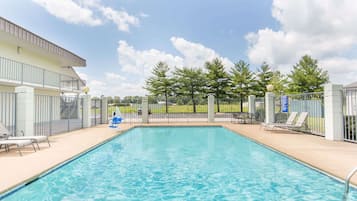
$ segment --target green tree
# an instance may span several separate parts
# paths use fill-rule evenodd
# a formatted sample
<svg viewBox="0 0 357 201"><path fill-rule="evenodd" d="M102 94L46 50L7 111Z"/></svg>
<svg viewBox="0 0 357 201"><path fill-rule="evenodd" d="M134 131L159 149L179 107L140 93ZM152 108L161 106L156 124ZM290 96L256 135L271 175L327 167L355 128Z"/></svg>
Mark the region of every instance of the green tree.
<svg viewBox="0 0 357 201"><path fill-rule="evenodd" d="M295 93L310 92L318 92L323 90L323 89L322 85L328 82L329 80L328 73L322 69L318 67L318 63L317 60L313 59L309 56L305 54L300 60L293 68L290 75L287 76L290 78L288 86L289 88L289 92Z"/></svg>
<svg viewBox="0 0 357 201"><path fill-rule="evenodd" d="M226 72L223 63L222 65L222 61L217 58L213 60L213 61L205 63L205 67L208 71L206 75L207 77L207 85L206 85L208 93L212 93L215 95L217 106L217 111L220 112L220 108L219 103L220 98L228 94L229 92L229 87L230 83L229 76Z"/></svg>
<svg viewBox="0 0 357 201"><path fill-rule="evenodd" d="M249 66L249 64L242 60L240 60L240 61L236 63L231 71L232 89L233 92L239 96L240 100L240 110L243 111L243 103L244 97L246 97L250 94L252 90L252 86L253 86L255 82L254 77L254 73L250 71Z"/></svg>
<svg viewBox="0 0 357 201"><path fill-rule="evenodd" d="M256 77L257 81L255 89L257 97L258 96L263 97L265 94L267 90L266 86L270 83L273 77L273 72L269 65L265 62L263 62L263 63L258 70L256 74L257 75Z"/></svg>
<svg viewBox="0 0 357 201"><path fill-rule="evenodd" d="M173 81L172 80L168 75L169 70L169 66L165 63L163 62L159 62L154 68L152 72L153 75L146 80L146 85L144 88L148 90L152 95L157 96L164 96L165 98L166 113L168 113L168 97L172 92L172 85Z"/></svg>
<svg viewBox="0 0 357 201"><path fill-rule="evenodd" d="M288 84L287 77L284 75L280 73L282 72L278 71L274 71L273 74L272 78L269 83L270 84L274 86L273 91L276 95L281 95L281 94L286 92L287 90L287 82Z"/></svg>
<svg viewBox="0 0 357 201"><path fill-rule="evenodd" d="M204 74L201 69L194 69L185 67L183 68L176 68L174 73L175 89L175 93L179 96L185 96L190 97L191 100L193 105L193 112L196 113L197 96L202 95L206 83L205 80L206 78Z"/></svg>

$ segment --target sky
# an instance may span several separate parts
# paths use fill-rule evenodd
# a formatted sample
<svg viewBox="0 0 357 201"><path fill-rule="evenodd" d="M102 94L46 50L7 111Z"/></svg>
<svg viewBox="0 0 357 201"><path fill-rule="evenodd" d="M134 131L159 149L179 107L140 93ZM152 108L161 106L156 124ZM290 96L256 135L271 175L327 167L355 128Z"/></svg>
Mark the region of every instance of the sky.
<svg viewBox="0 0 357 201"><path fill-rule="evenodd" d="M318 60L319 67L329 72L330 82L338 84L347 84L357 80L357 3L353 0L182 0L178 1L166 0L5 0L0 0L0 15L5 18L71 51L87 60L87 67L74 67L81 77L86 80L92 95L121 96L149 94L143 87L146 79L150 76L152 68L161 60L173 67L185 67L203 68L205 62L220 58L228 71L239 59L249 62L251 70L255 71L265 61L275 70L288 74L303 55L308 54Z"/></svg>

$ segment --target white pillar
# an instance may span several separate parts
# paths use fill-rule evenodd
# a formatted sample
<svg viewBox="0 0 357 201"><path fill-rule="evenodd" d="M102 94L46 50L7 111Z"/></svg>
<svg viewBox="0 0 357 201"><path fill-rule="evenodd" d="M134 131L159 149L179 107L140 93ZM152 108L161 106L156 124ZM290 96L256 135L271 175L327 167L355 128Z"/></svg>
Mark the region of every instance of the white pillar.
<svg viewBox="0 0 357 201"><path fill-rule="evenodd" d="M270 123L274 123L275 121L275 108L274 93L271 92L267 92L265 95L265 123L269 124Z"/></svg>
<svg viewBox="0 0 357 201"><path fill-rule="evenodd" d="M91 96L89 95L84 95L83 98L83 127L86 128L91 127Z"/></svg>
<svg viewBox="0 0 357 201"><path fill-rule="evenodd" d="M213 122L215 121L214 116L214 98L213 94L209 94L208 97L208 122Z"/></svg>
<svg viewBox="0 0 357 201"><path fill-rule="evenodd" d="M142 123L146 123L150 122L148 120L148 97L146 96L142 98Z"/></svg>
<svg viewBox="0 0 357 201"><path fill-rule="evenodd" d="M103 124L107 124L108 122L108 101L107 97L102 97L101 100L102 100L101 111L101 120Z"/></svg>
<svg viewBox="0 0 357 201"><path fill-rule="evenodd" d="M255 97L256 99L255 95L249 95L248 98L248 113L253 114L255 114L256 110Z"/></svg>
<svg viewBox="0 0 357 201"><path fill-rule="evenodd" d="M34 107L35 109L34 100L34 89L30 87L24 86L20 86L15 88L15 92L17 93L16 110L16 124L17 130L18 132L23 131L25 136L30 136L34 135Z"/></svg>
<svg viewBox="0 0 357 201"><path fill-rule="evenodd" d="M342 85L330 84L326 84L324 87L324 101L325 121L325 139L330 140L344 140L343 125L343 114L342 91L343 87Z"/></svg>

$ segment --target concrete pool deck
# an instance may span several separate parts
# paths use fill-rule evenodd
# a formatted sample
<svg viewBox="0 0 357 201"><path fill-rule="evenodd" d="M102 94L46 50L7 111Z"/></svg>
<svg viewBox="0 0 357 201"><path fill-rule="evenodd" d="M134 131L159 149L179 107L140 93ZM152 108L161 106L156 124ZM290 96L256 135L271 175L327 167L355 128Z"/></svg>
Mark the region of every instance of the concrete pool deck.
<svg viewBox="0 0 357 201"><path fill-rule="evenodd" d="M30 146L23 148L23 155L21 158L14 148L10 152L6 152L2 149L0 152L0 193L1 193L19 184L29 181L48 170L77 155L89 149L94 146L114 137L118 135L124 131L136 126L140 126L140 124L122 124L120 131L115 129L110 129L105 125L79 130L50 137L51 147L44 143L40 144L41 150L34 152ZM218 125L223 126L242 135L273 148L290 156L341 179L344 179L349 172L357 165L357 144L345 142L328 141L321 137L312 135L281 132L264 131L259 125L222 123L171 123L169 124L162 123L158 124L147 124L142 126L176 126L195 125L199 126ZM353 184L357 184L357 175L352 180Z"/></svg>

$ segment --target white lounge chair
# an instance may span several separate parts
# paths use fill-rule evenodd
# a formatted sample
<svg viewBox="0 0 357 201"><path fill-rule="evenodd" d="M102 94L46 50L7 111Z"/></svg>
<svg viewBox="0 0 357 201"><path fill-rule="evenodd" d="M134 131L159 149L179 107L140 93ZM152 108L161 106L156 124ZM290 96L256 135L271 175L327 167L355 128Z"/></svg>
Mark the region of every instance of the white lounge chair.
<svg viewBox="0 0 357 201"><path fill-rule="evenodd" d="M23 136L11 136L11 132L1 123L0 124L0 135L4 136L6 140L30 140L35 143L36 143L39 150L40 150L39 144L37 143L43 142L47 142L50 148L50 145L51 147L49 140L47 136L25 136L23 132L21 130L21 132Z"/></svg>
<svg viewBox="0 0 357 201"><path fill-rule="evenodd" d="M292 125L284 125L278 126L279 128L288 129L297 129L302 128L305 124L305 122L308 116L308 112L301 112L297 119L296 123Z"/></svg>
<svg viewBox="0 0 357 201"><path fill-rule="evenodd" d="M299 112L291 112L286 122L287 123L264 123L260 124L265 128L263 129L273 129L277 127L286 126L293 125L294 123L294 121L298 113Z"/></svg>
<svg viewBox="0 0 357 201"><path fill-rule="evenodd" d="M22 155L21 148L28 145L32 145L33 148L36 153L36 149L34 145L32 140L0 140L0 148L4 145L6 151L8 151L10 150L10 146L15 145L17 146L17 150L19 153L21 157Z"/></svg>

